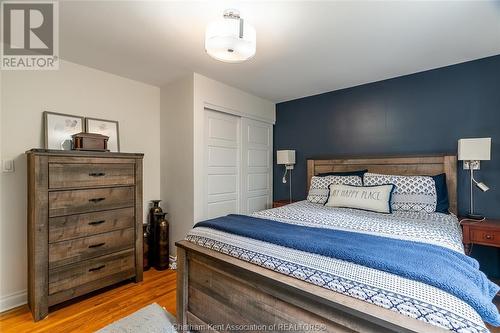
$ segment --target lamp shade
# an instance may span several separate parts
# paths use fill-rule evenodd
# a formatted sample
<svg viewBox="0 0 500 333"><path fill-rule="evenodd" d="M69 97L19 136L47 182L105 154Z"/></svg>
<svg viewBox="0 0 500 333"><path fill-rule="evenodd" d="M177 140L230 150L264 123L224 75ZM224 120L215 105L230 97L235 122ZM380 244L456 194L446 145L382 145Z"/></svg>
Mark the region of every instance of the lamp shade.
<svg viewBox="0 0 500 333"><path fill-rule="evenodd" d="M491 160L491 138L472 138L470 139L458 139L458 160L472 161L483 160Z"/></svg>
<svg viewBox="0 0 500 333"><path fill-rule="evenodd" d="M277 164L279 164L290 165L295 164L295 150L278 150L277 153Z"/></svg>

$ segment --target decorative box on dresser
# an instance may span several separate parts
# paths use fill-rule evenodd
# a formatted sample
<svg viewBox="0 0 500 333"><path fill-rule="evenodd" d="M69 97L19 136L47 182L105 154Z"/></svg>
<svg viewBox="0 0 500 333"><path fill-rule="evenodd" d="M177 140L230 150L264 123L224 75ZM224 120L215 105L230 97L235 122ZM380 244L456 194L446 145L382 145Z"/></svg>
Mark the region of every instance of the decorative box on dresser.
<svg viewBox="0 0 500 333"><path fill-rule="evenodd" d="M101 288L132 278L137 282L142 281L143 276L142 255L142 213L142 164L143 154L63 151L33 149L27 152L28 170L28 302L35 322L48 316L48 307Z"/></svg>

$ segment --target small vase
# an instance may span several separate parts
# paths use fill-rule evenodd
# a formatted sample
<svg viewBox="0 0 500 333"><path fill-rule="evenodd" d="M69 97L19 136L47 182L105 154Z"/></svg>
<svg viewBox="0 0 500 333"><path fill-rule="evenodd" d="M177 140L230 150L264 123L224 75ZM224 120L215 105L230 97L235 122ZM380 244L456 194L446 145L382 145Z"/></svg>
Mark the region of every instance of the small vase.
<svg viewBox="0 0 500 333"><path fill-rule="evenodd" d="M149 250L149 265L154 267L157 259L156 254L157 252L155 248L158 242L156 233L157 229L157 218L156 213L162 213L162 210L159 204L162 200L152 200L152 206L149 211L148 220L149 238L148 236Z"/></svg>
<svg viewBox="0 0 500 333"><path fill-rule="evenodd" d="M153 225L155 221L155 213L159 213L163 212L162 208L158 205L162 201L160 200L151 200L152 204L153 204L149 211L149 215L148 217L150 226L151 225Z"/></svg>
<svg viewBox="0 0 500 333"><path fill-rule="evenodd" d="M155 261L154 266L156 270L163 270L168 269L169 265L169 226L168 222L165 218L166 213L155 213L156 221L156 228L155 235L156 233L155 256Z"/></svg>

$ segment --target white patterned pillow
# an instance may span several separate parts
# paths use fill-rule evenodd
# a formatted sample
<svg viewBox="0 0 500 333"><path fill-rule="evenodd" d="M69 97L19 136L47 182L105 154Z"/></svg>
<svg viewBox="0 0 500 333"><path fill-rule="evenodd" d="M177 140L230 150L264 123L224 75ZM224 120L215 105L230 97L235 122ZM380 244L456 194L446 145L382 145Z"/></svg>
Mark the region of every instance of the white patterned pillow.
<svg viewBox="0 0 500 333"><path fill-rule="evenodd" d="M325 204L328 199L329 189L330 184L344 185L348 185L361 186L363 185L361 176L325 176L323 177L313 176L311 180L311 184L307 198L308 201L315 203Z"/></svg>
<svg viewBox="0 0 500 333"><path fill-rule="evenodd" d="M393 211L423 211L429 213L435 212L437 203L437 195L435 182L433 178L428 176L412 176L390 175L375 174L371 173L365 173L363 180L364 186L369 186L387 184L394 184L396 187L393 192L391 205Z"/></svg>

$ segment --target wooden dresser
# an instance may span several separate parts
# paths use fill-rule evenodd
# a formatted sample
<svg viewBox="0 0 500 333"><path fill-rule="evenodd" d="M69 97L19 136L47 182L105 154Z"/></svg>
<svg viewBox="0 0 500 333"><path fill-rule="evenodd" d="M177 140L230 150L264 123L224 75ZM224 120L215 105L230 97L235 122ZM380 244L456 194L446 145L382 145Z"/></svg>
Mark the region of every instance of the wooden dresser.
<svg viewBox="0 0 500 333"><path fill-rule="evenodd" d="M142 213L142 154L59 151L34 149L27 152L28 168L28 300L35 322L48 316L48 307L67 300L124 280L134 278L136 282L142 281Z"/></svg>

